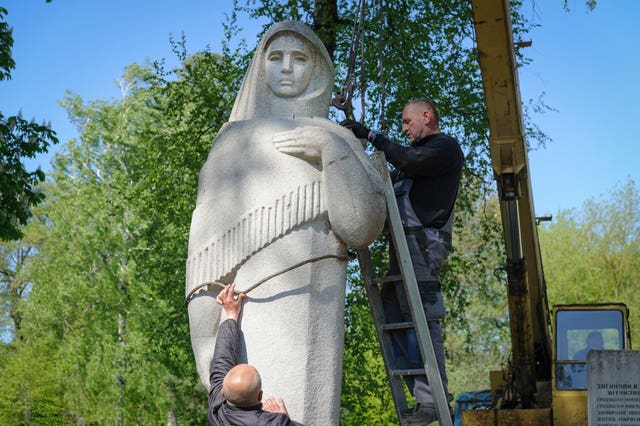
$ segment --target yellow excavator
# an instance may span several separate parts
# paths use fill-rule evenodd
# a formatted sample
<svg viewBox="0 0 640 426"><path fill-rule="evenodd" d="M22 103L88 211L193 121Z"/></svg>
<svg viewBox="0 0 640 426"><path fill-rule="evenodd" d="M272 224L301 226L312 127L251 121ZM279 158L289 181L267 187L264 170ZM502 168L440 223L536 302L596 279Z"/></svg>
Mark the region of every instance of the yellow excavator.
<svg viewBox="0 0 640 426"><path fill-rule="evenodd" d="M472 0L478 52L488 113L490 154L499 196L507 260L508 302L512 348L511 360L506 371L490 372L492 403L490 409L462 411L462 421L465 426L486 425L587 425L587 376L586 345L595 341L597 349L624 350L631 349L627 307L620 303L569 305L558 305L549 311L533 204L516 64L515 51L508 0Z"/></svg>

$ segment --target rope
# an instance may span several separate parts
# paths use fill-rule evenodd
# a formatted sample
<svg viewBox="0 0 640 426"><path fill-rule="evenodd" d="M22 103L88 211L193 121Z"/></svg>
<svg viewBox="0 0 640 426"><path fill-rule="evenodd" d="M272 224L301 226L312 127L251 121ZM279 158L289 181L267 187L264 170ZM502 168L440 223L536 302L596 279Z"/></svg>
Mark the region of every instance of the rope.
<svg viewBox="0 0 640 426"><path fill-rule="evenodd" d="M306 264L330 258L334 258L339 260L346 261L350 259L350 257L346 255L325 255L301 261L282 270L267 276L254 284L244 291L240 292L247 294L269 280ZM214 281L201 284L192 289L186 297L184 304L186 309L191 300L198 291L205 287L212 286L217 286L223 289L230 285L218 281Z"/></svg>

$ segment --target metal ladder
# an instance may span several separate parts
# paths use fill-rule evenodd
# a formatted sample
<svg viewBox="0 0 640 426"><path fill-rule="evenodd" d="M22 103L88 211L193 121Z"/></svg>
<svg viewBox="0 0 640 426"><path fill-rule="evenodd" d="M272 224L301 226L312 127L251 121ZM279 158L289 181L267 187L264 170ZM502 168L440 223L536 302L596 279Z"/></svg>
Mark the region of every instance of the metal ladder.
<svg viewBox="0 0 640 426"><path fill-rule="evenodd" d="M371 156L383 179L387 210L387 225L392 242L395 246L401 275L383 278L376 276L368 248L358 250L357 254L375 326L376 332L381 348L386 371L400 425L405 425L401 413L408 407L401 376L426 375L433 395L440 426L453 426L449 408L428 328L425 314L423 309L415 275L398 208L384 153L377 151ZM406 322L389 324L385 323L379 288L379 284L392 281L403 281L413 322ZM395 359L390 332L397 330L414 328L424 363L424 369L395 369Z"/></svg>

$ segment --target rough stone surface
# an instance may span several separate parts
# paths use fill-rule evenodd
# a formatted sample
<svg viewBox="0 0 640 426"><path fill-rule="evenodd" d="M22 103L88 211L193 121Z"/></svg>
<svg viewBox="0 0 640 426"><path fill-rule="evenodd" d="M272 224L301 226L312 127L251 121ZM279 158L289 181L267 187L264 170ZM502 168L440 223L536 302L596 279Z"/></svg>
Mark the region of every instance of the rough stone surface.
<svg viewBox="0 0 640 426"><path fill-rule="evenodd" d="M640 425L640 351L625 351L593 350L588 353L588 422L589 426L628 425Z"/></svg>
<svg viewBox="0 0 640 426"><path fill-rule="evenodd" d="M315 34L301 23L286 21L273 26L261 40L238 95L229 121L220 130L200 174L197 204L193 213L189 244L186 293L207 282L234 282L240 291L295 264L327 255L345 255L348 246L363 247L376 239L386 218L381 180L358 140L347 130L327 119L333 83L333 66L324 47ZM245 361L256 366L262 376L264 394L283 397L292 418L307 425L338 424L342 367L346 262L335 257L308 263L269 280L249 293L241 319ZM216 290L210 286L196 293L189 303L190 334L197 367L202 382L209 388L208 368L212 358L218 326L224 314L215 302Z"/></svg>

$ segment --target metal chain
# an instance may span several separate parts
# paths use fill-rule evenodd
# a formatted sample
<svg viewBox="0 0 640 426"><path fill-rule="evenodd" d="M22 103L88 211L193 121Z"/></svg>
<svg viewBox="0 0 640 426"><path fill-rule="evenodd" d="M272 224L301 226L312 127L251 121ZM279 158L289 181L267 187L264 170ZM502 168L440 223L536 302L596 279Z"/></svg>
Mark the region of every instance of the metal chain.
<svg viewBox="0 0 640 426"><path fill-rule="evenodd" d="M335 94L332 100L332 105L338 109L343 111L347 119L354 119L353 106L352 102L353 94L356 85L355 80L355 70L357 51L364 34L364 24L365 0L359 0L358 8L354 22L354 26L352 32L351 46L350 46L347 71L344 83L341 90Z"/></svg>
<svg viewBox="0 0 640 426"><path fill-rule="evenodd" d="M364 58L364 32L365 0L359 0L357 13L352 32L351 44L349 54L347 72L344 83L341 90L335 94L331 104L338 109L342 110L347 118L354 120L353 106L352 104L354 91L356 86L355 77L356 55L359 45L361 58ZM384 52L386 21L384 12L385 4L384 0L379 0L379 16L380 22L378 26L379 31L378 52L379 76L380 104L380 111L379 120L381 132L388 136L390 126L386 120L386 100L387 96L385 75ZM365 99L366 89L365 68L363 63L360 69L360 89L361 111L360 122L363 123L365 118Z"/></svg>
<svg viewBox="0 0 640 426"><path fill-rule="evenodd" d="M380 0L379 4L380 6L379 12L380 16L379 33L378 48L379 72L380 104L381 102L379 119L380 129L385 135L388 135L390 127L386 119L386 84L384 71L384 59L385 33L386 23L384 9L384 0Z"/></svg>

